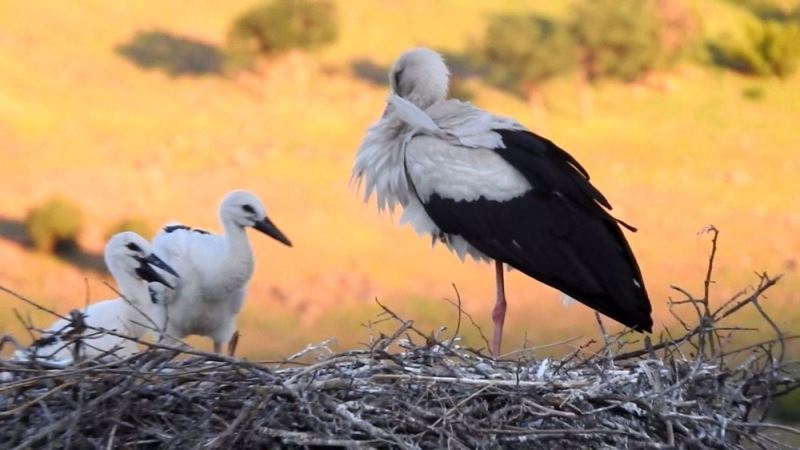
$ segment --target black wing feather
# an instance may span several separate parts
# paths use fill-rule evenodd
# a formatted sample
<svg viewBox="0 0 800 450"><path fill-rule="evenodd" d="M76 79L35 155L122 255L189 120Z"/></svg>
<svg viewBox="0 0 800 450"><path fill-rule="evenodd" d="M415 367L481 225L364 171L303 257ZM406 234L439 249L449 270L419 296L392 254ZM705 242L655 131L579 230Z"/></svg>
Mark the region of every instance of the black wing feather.
<svg viewBox="0 0 800 450"><path fill-rule="evenodd" d="M170 225L164 227L163 230L166 233L171 233L178 230L185 230L198 233L199 234L210 234L210 232L202 229L196 228L192 228L188 226L180 224Z"/></svg>
<svg viewBox="0 0 800 450"><path fill-rule="evenodd" d="M444 198L435 193L426 201L420 200L429 216L444 233L462 236L471 245L488 256L505 263L538 280L559 290L592 308L636 330L652 331L651 307L638 264L616 220L603 207L609 203L588 181L588 173L566 152L545 139L524 131L500 130L506 147L495 151L527 178L533 189L521 196L505 201L488 200L482 197L475 201L460 201Z"/></svg>
<svg viewBox="0 0 800 450"><path fill-rule="evenodd" d="M546 187L552 191L557 191L583 206L592 209L596 201L607 208L613 209L608 201L589 181L589 173L572 156L549 140L528 131L500 129L494 131L501 135L506 148L496 150L497 154L502 157L524 175L534 187ZM601 207L598 212L610 217Z"/></svg>
<svg viewBox="0 0 800 450"><path fill-rule="evenodd" d="M175 225L169 225L164 227L163 230L166 233L171 233L177 230L190 230L191 228L187 226L179 224Z"/></svg>

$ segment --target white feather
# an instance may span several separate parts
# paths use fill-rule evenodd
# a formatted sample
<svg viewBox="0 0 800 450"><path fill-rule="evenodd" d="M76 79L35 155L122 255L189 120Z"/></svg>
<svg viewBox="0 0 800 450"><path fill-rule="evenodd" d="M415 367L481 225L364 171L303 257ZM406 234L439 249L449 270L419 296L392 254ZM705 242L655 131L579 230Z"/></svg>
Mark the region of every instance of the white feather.
<svg viewBox="0 0 800 450"><path fill-rule="evenodd" d="M215 341L225 344L236 330L236 319L243 303L247 285L253 271L253 259L244 229L224 235L202 234L189 230L176 230L169 233L161 232L154 238L153 245L156 250L182 277L174 283L177 288L173 291L153 286L158 291L167 295L157 295L158 302L150 306L150 313L164 335L179 339L195 334L210 337Z"/></svg>
<svg viewBox="0 0 800 450"><path fill-rule="evenodd" d="M399 119L407 124L414 132L418 131L430 133L441 133L440 129L427 113L412 103L395 94L391 94L388 100L388 104L394 108L390 111Z"/></svg>
<svg viewBox="0 0 800 450"><path fill-rule="evenodd" d="M568 307L572 305L577 303L577 300L576 300L570 296L564 293L559 291L559 300L563 306Z"/></svg>
<svg viewBox="0 0 800 450"><path fill-rule="evenodd" d="M423 206L416 198L412 198L405 207L399 221L400 224L410 224L418 235L438 235L439 229L425 211Z"/></svg>
<svg viewBox="0 0 800 450"><path fill-rule="evenodd" d="M357 153L353 169L352 179L364 184L364 202L368 201L371 196L375 193L379 211L388 210L392 212L397 205L405 206L413 194L409 191L403 167L403 146L404 137L412 132L404 123L392 117L388 117L381 120L370 128Z"/></svg>
<svg viewBox="0 0 800 450"><path fill-rule="evenodd" d="M515 169L493 150L486 148L470 148L453 144L445 140L426 135L420 135L413 138L409 143L406 150L406 167L419 196L426 202L433 193L445 199L457 201L475 201L481 198L494 201L506 201L522 195L531 189L531 185L523 175Z"/></svg>

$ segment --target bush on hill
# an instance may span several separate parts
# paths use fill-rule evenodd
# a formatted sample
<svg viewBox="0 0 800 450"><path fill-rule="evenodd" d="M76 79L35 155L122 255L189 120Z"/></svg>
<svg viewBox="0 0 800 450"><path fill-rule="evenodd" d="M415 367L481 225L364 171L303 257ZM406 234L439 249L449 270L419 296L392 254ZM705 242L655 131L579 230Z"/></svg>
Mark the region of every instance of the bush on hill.
<svg viewBox="0 0 800 450"><path fill-rule="evenodd" d="M79 207L66 200L57 197L49 200L42 205L31 210L25 222L25 229L29 239L37 250L49 252L56 252L68 250L77 247L77 239L83 225L83 215Z"/></svg>
<svg viewBox="0 0 800 450"><path fill-rule="evenodd" d="M763 77L774 76L785 78L795 72L800 61L800 24L775 20L759 20L755 19L745 25L745 33L737 39L728 39L715 45L719 62L723 65L745 73Z"/></svg>
<svg viewBox="0 0 800 450"><path fill-rule="evenodd" d="M258 4L235 19L228 32L226 45L231 63L235 65L248 65L258 56L275 54L292 49L311 50L332 42L336 39L338 31L334 5L330 0L273 0Z"/></svg>
<svg viewBox="0 0 800 450"><path fill-rule="evenodd" d="M546 127L545 106L541 93L541 85L552 77L572 69L577 61L574 41L565 26L546 18L534 15L525 16L504 15L491 18L477 56L480 62L487 67L489 77L495 84L524 96L533 110L538 127Z"/></svg>
<svg viewBox="0 0 800 450"><path fill-rule="evenodd" d="M661 23L654 2L638 0L585 0L575 5L573 13L572 28L581 50L581 63L590 81L603 76L618 78L628 81L634 80L655 67L661 56Z"/></svg>
<svg viewBox="0 0 800 450"><path fill-rule="evenodd" d="M796 0L736 0L737 4L749 10L757 16L764 19L784 20L795 20L800 19L800 1Z"/></svg>
<svg viewBox="0 0 800 450"><path fill-rule="evenodd" d="M492 18L485 32L486 37L480 50L480 58L489 67L489 75L497 84L522 91L526 93L551 77L573 68L576 62L576 54L573 40L564 26L546 18L534 15L526 16L517 16L504 15Z"/></svg>

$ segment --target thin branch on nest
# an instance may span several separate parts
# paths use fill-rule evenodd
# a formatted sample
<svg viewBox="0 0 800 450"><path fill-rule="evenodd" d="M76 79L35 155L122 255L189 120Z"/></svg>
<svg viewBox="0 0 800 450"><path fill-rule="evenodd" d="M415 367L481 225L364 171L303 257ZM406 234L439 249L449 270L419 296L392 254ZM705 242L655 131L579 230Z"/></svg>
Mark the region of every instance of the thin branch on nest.
<svg viewBox="0 0 800 450"><path fill-rule="evenodd" d="M714 310L709 299L718 234L712 227L712 248L700 299L677 287L676 291L686 298L671 303L670 312L680 321L679 331L665 329L656 341L633 339L628 331L609 336L602 327L602 342L589 341L562 358L537 361L529 355L538 348L521 349L498 361L459 344L462 316L475 323L461 307L460 294L448 301L458 309L456 334L440 339L442 333L426 333L382 303L380 320L398 324L394 332L375 338L365 349L334 353L326 342L309 346L286 359L269 365L190 349L136 340L146 350L129 358L79 361L75 366L54 368L39 361L0 360L0 448L27 448L53 444L68 448L111 447L238 448L293 446L335 446L353 448L599 448L745 448L755 446L773 448L779 445L766 431L800 434L791 426L764 423L761 414L775 397L800 387L798 363L785 361L785 342L798 337L783 333L762 305L764 293L780 280L760 273L755 289L743 290ZM744 347L731 348L731 336L747 329L722 322L752 304L772 337ZM0 290L45 312L50 310L2 286ZM115 333L94 329L86 324L77 324L87 333ZM680 314L682 305L690 306L691 321ZM577 337L549 345L570 345ZM0 345L15 341L11 336L0 339ZM29 325L33 338L39 332Z"/></svg>

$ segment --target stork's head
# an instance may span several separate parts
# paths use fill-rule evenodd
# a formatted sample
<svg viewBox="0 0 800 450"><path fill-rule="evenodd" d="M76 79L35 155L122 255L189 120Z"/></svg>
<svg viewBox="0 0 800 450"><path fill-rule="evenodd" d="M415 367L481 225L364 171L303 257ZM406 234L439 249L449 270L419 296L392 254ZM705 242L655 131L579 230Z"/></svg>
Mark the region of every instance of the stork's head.
<svg viewBox="0 0 800 450"><path fill-rule="evenodd" d="M405 52L394 63L389 74L389 82L394 93L410 101L419 107L425 109L437 102L446 98L448 92L449 70L440 54L430 49L423 47L419 47Z"/></svg>
<svg viewBox="0 0 800 450"><path fill-rule="evenodd" d="M266 210L259 198L252 193L242 190L237 190L229 193L223 200L220 206L220 218L223 223L228 223L242 228L251 227L275 239L288 246L292 245L288 238L270 221L266 214Z"/></svg>
<svg viewBox="0 0 800 450"><path fill-rule="evenodd" d="M104 252L105 263L116 279L124 274L148 282L158 282L167 286L172 287L154 268L159 268L177 277L177 273L154 253L153 253L149 242L139 235L133 232L128 231L116 234L107 242Z"/></svg>

